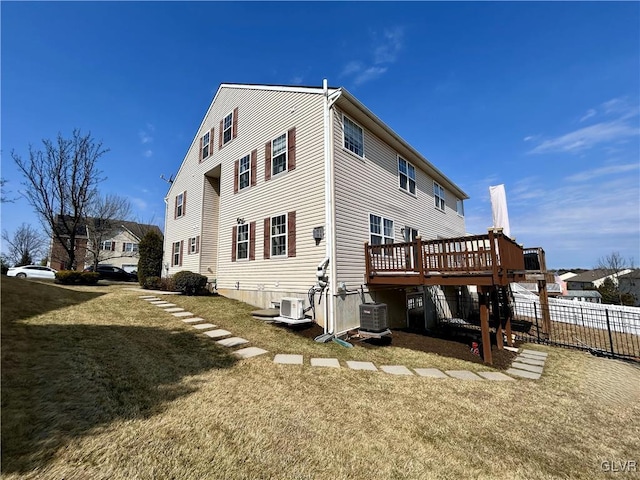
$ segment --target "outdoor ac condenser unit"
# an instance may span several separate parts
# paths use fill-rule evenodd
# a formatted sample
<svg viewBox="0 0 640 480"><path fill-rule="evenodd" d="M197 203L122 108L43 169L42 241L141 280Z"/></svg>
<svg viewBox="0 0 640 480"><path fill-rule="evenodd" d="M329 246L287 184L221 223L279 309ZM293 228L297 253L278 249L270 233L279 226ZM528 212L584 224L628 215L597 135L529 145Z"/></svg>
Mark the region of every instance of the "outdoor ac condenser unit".
<svg viewBox="0 0 640 480"><path fill-rule="evenodd" d="M360 320L360 329L373 332L382 332L388 328L388 324L387 305L382 303L366 303L359 306Z"/></svg>
<svg viewBox="0 0 640 480"><path fill-rule="evenodd" d="M280 304L280 316L286 318L296 320L304 320L304 301L300 299L296 298L282 298Z"/></svg>

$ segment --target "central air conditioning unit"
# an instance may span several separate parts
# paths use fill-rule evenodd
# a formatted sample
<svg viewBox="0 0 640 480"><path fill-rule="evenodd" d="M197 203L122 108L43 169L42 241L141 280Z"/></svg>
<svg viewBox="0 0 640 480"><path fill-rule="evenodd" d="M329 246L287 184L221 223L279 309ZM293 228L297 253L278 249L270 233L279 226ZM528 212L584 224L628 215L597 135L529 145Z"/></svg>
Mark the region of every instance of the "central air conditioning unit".
<svg viewBox="0 0 640 480"><path fill-rule="evenodd" d="M292 297L288 298L286 297L281 299L280 306L280 317L295 320L301 320L305 319L304 312L304 300Z"/></svg>
<svg viewBox="0 0 640 480"><path fill-rule="evenodd" d="M366 303L359 306L360 320L360 329L372 332L381 332L388 329L388 325L387 304L381 303Z"/></svg>

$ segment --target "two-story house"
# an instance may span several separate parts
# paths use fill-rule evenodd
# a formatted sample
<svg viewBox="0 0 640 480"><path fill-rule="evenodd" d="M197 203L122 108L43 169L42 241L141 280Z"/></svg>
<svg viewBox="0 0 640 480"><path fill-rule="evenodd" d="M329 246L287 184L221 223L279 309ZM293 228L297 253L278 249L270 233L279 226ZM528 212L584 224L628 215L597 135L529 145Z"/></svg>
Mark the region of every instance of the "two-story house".
<svg viewBox="0 0 640 480"><path fill-rule="evenodd" d="M318 266L327 264L328 289L322 298L315 296L315 320L330 332L338 334L359 326L358 307L364 301L388 302L392 322L406 324L406 295L422 292L422 288L367 287L364 242L374 245L414 240L418 236L429 239L465 236L463 201L469 197L454 183L344 88L328 88L325 82L322 88L239 84L221 84L205 115L166 196L165 245L165 275L188 269L215 279L219 293L265 308L288 296L305 299L317 280Z"/></svg>

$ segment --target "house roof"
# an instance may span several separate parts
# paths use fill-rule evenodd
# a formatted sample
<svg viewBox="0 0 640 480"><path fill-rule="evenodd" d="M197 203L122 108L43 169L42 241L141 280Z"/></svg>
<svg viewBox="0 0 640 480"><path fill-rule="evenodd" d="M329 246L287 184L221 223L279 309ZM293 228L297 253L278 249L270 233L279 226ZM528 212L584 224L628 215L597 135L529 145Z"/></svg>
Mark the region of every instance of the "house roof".
<svg viewBox="0 0 640 480"><path fill-rule="evenodd" d="M601 294L596 290L568 290L565 296L571 297L594 298L602 298Z"/></svg>
<svg viewBox="0 0 640 480"><path fill-rule="evenodd" d="M131 233L135 237L139 240L149 231L152 230L156 231L162 237L162 232L159 227L155 225L145 224L130 221L120 220L113 220L111 223L114 229L125 229ZM76 228L76 235L78 236L87 237L87 223L81 222ZM98 222L98 219L94 218L88 218L86 222ZM59 225L61 220L59 215L58 220Z"/></svg>
<svg viewBox="0 0 640 480"><path fill-rule="evenodd" d="M615 273L610 270L602 269L594 269L577 275L567 280L569 282L573 282L588 283L596 281L607 277Z"/></svg>
<svg viewBox="0 0 640 480"><path fill-rule="evenodd" d="M625 279L630 279L628 280L635 279L640 279L640 269L635 269L630 272L625 274L618 277L618 280Z"/></svg>
<svg viewBox="0 0 640 480"><path fill-rule="evenodd" d="M462 200L470 198L464 191L438 169L425 157L421 154L387 125L355 97L343 87L328 87L328 95L340 92L340 96L336 102L341 107L348 110L360 112L360 116L368 120L368 128L379 135L390 137L395 146L404 154L415 157L422 163L421 168L426 171L437 181ZM283 91L321 95L325 93L323 87L258 84L247 84L221 83L196 132L188 151L192 149L198 140L198 133L202 128L205 121L219 94L224 88L262 90L269 91Z"/></svg>

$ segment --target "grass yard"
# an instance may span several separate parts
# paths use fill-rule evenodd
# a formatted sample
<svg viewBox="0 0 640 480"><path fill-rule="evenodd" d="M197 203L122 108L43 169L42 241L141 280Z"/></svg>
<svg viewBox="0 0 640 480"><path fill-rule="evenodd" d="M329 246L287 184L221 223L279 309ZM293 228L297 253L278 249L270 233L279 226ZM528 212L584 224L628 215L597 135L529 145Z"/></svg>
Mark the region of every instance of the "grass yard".
<svg viewBox="0 0 640 480"><path fill-rule="evenodd" d="M636 474L603 472L602 462L635 461L640 470L640 367L593 357L581 352L532 346L551 353L540 381L477 382L392 376L381 372L352 371L344 367L344 359L367 360L376 363L447 369L489 370L482 365L399 348L368 349L316 343L250 317L251 306L219 297L170 297L172 302L270 351L270 355L238 361L225 349L180 320L137 298L141 294L118 286L73 288L2 277L2 478L67 479L374 479L485 478L489 479L628 478ZM303 353L304 366L273 365L274 353ZM342 369L321 369L309 367L310 356L340 358Z"/></svg>

